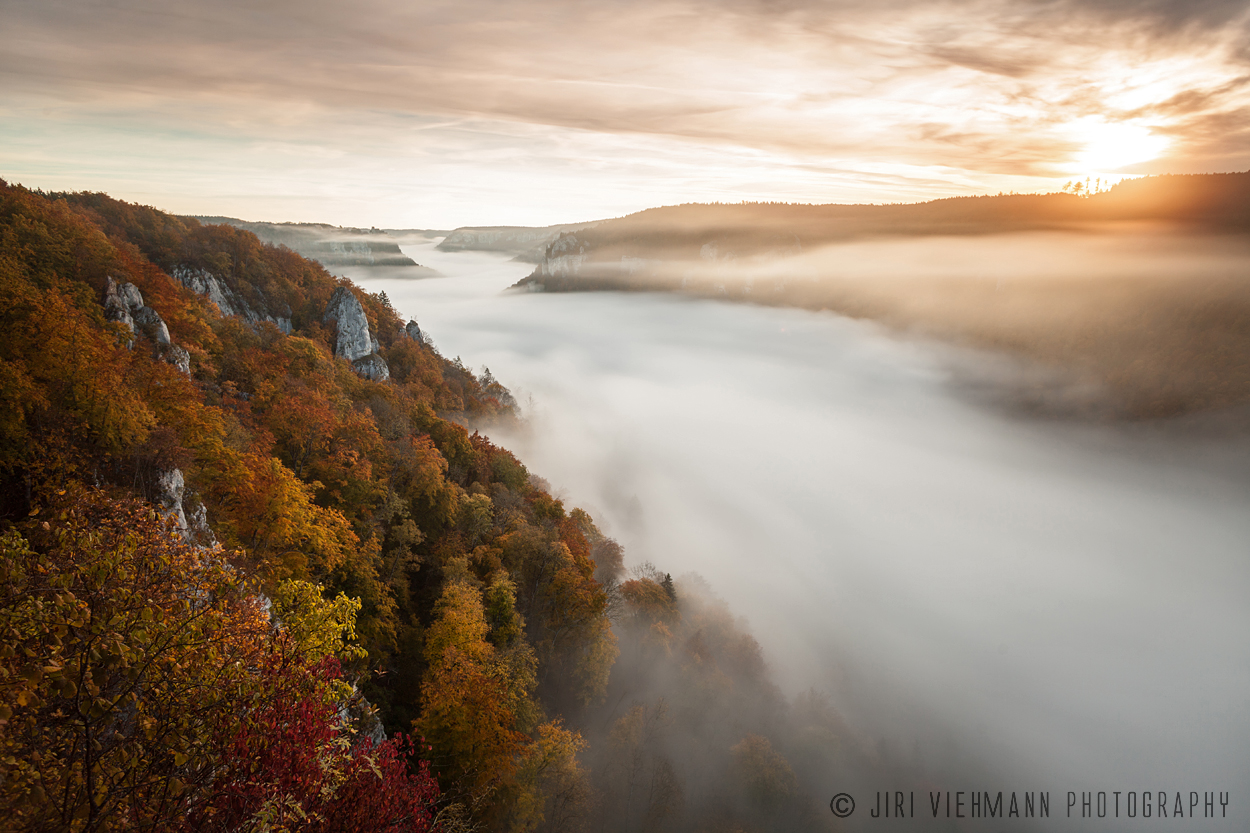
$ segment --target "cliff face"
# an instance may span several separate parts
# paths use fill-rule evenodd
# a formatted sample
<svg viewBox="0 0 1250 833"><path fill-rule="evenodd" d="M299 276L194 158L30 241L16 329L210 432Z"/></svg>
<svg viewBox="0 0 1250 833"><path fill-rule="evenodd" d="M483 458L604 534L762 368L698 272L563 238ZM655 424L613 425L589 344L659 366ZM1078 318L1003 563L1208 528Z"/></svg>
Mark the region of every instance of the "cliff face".
<svg viewBox="0 0 1250 833"><path fill-rule="evenodd" d="M123 324L133 334L136 330L132 314L132 308L142 307L142 297L134 298L129 290L134 289L134 295L138 294L138 290L128 283L118 284L113 278L109 276L104 301L106 319ZM129 343L133 346L133 340Z"/></svg>
<svg viewBox="0 0 1250 833"><path fill-rule="evenodd" d="M340 286L334 291L323 317L323 322L335 326L335 355L351 361L356 372L365 377L378 381L388 379L390 374L386 361L377 354L379 344L371 335L367 317L358 299L348 288Z"/></svg>
<svg viewBox="0 0 1250 833"><path fill-rule="evenodd" d="M132 334L143 334L150 340L157 355L172 364L185 374L190 374L190 356L186 349L173 343L166 323L155 309L146 306L140 290L129 282L118 282L110 276L107 280L104 301L105 317L109 320L124 324ZM133 348L135 341L132 337L127 346Z"/></svg>
<svg viewBox="0 0 1250 833"><path fill-rule="evenodd" d="M596 223L582 223L539 227L462 227L451 232L436 248L445 251L488 251L512 254L522 262L540 263L544 258L548 245L566 233L592 227Z"/></svg>
<svg viewBox="0 0 1250 833"><path fill-rule="evenodd" d="M400 250L399 243L417 237L424 237L425 233L419 230L389 230L344 228L322 224L303 224L248 222L231 217L197 217L205 223L224 224L251 232L264 242L287 247L304 257L315 260L328 267L359 266L403 267L411 269L414 277L438 275L436 271L419 265Z"/></svg>
<svg viewBox="0 0 1250 833"><path fill-rule="evenodd" d="M344 287L340 287L335 290L323 317L324 323L335 323L337 330L334 355L353 361L373 353L373 348L367 318L362 307L354 294Z"/></svg>
<svg viewBox="0 0 1250 833"><path fill-rule="evenodd" d="M198 547L213 551L218 542L208 522L207 511L203 503L196 494L187 488L183 472L178 467L160 472L155 481L155 501L163 516L173 520L175 531L186 541ZM185 506L190 502L190 512Z"/></svg>
<svg viewBox="0 0 1250 833"><path fill-rule="evenodd" d="M256 310L235 292L222 280L206 269L180 264L173 268L171 275L186 287L199 294L204 296L216 306L221 314L227 316L237 316L253 324L265 321L275 324L283 333L289 334L293 331L289 311L285 309L286 315L276 315L268 310Z"/></svg>
<svg viewBox="0 0 1250 833"><path fill-rule="evenodd" d="M295 250L304 256L317 260L326 266L374 266L411 267L415 269L423 269L417 263L403 253L396 242L368 240L328 240L308 243Z"/></svg>
<svg viewBox="0 0 1250 833"><path fill-rule="evenodd" d="M534 274L546 277L556 276L563 277L579 274L587 259L587 243L577 237L576 232L561 236L549 245Z"/></svg>

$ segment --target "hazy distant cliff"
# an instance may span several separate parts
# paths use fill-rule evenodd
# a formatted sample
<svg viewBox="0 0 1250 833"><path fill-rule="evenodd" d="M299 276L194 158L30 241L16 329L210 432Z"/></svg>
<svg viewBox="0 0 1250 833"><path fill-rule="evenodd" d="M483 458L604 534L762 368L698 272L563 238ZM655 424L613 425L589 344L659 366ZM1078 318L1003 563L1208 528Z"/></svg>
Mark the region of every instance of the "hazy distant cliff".
<svg viewBox="0 0 1250 833"><path fill-rule="evenodd" d="M832 310L845 315L876 320L902 330L1014 355L1063 376L1064 393L1056 396L1053 379L1019 396L1064 410L1133 417L1164 416L1250 404L1250 214L1250 173L1151 177L1127 181L1099 194L1006 195L947 199L912 205L683 205L652 209L560 235L549 244L535 271L516 286L531 291L669 291L748 302Z"/></svg>
<svg viewBox="0 0 1250 833"><path fill-rule="evenodd" d="M264 242L287 247L305 257L315 260L328 267L343 266L366 266L411 267L413 277L433 276L439 273L418 264L401 251L398 238L406 239L423 234L417 230L391 230L344 228L322 224L247 222L233 218L213 216L201 216L196 218L202 222L228 225L251 232Z"/></svg>
<svg viewBox="0 0 1250 833"><path fill-rule="evenodd" d="M1006 195L951 198L915 204L881 205L818 205L773 203L689 204L656 208L554 235L534 273L521 283L566 289L581 288L562 280L577 276L587 281L613 284L619 279L666 283L673 279L672 270L662 277L656 267L679 261L702 265L785 258L818 246L863 239L904 236L977 235L1036 230L1092 229L1109 223L1172 222L1219 232L1250 232L1250 177L1250 173L1151 177L1124 181L1107 191L1086 198L1067 193Z"/></svg>
<svg viewBox="0 0 1250 833"><path fill-rule="evenodd" d="M514 254L519 261L537 263L543 259L548 245L562 234L592 227L596 223L583 223L538 227L462 227L451 232L436 248L445 251L490 251Z"/></svg>

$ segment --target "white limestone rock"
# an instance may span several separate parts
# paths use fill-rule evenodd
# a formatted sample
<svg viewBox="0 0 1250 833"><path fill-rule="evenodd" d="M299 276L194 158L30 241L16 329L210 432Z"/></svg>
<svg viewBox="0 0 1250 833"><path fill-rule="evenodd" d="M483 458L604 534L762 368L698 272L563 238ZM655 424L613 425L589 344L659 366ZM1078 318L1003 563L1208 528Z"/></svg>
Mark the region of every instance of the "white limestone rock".
<svg viewBox="0 0 1250 833"><path fill-rule="evenodd" d="M202 549L213 550L218 549L219 543L208 523L206 508L196 493L186 488L184 477L180 469L175 468L161 473L157 478L155 501L164 517L173 519L176 531L186 542Z"/></svg>
<svg viewBox="0 0 1250 833"><path fill-rule="evenodd" d="M156 483L157 492L156 497L165 517L175 519L176 528L183 537L187 537L188 523L183 507L183 498L185 490L185 482L182 472L177 467L161 473L158 477Z"/></svg>
<svg viewBox="0 0 1250 833"><path fill-rule="evenodd" d="M330 300L323 318L324 323L336 322L336 332L335 355L354 362L375 353L374 343L371 337L367 318L360 303L353 293L345 287L340 286L335 291Z"/></svg>
<svg viewBox="0 0 1250 833"><path fill-rule="evenodd" d="M216 306L223 316L241 315L244 305L237 296L214 275L206 270L183 265L174 266L172 273L173 277L197 294L203 295Z"/></svg>
<svg viewBox="0 0 1250 833"><path fill-rule="evenodd" d="M123 323L133 334L135 331L135 324L127 300L123 298L120 285L110 276L107 280L106 292L104 300L105 315L108 320ZM122 284L126 286L133 288L130 284Z"/></svg>
<svg viewBox="0 0 1250 833"><path fill-rule="evenodd" d="M278 316L269 311L257 311L219 278L207 270L186 265L177 265L172 271L172 276L189 289L205 297L217 307L222 316L237 316L253 324L263 321L267 321L274 324L285 334L289 334L293 331L288 309L286 315Z"/></svg>
<svg viewBox="0 0 1250 833"><path fill-rule="evenodd" d="M419 344L424 344L425 340L422 332L418 324L415 320L410 320L401 332L406 336Z"/></svg>
<svg viewBox="0 0 1250 833"><path fill-rule="evenodd" d="M384 381L390 379L389 367L385 359L375 353L356 360L352 363L354 371L364 377L376 381Z"/></svg>
<svg viewBox="0 0 1250 833"><path fill-rule="evenodd" d="M133 333L141 332L150 338L160 348L169 348L172 344L167 326L159 314L152 308L145 305L141 292L135 285L124 281L120 282L108 277L104 302L106 317L110 320L122 322ZM133 339L127 346L133 346Z"/></svg>
<svg viewBox="0 0 1250 833"><path fill-rule="evenodd" d="M557 277L565 277L579 274L587 258L585 245L575 234L569 233L562 236L548 246L546 255L536 271L534 276Z"/></svg>
<svg viewBox="0 0 1250 833"><path fill-rule="evenodd" d="M138 309L133 310L133 322L154 342L162 347L170 347L172 343L167 326L159 314L152 308L140 305Z"/></svg>
<svg viewBox="0 0 1250 833"><path fill-rule="evenodd" d="M171 345L164 357L166 361L173 365L180 371L189 377L191 375L190 360L190 353L184 348L177 345Z"/></svg>
<svg viewBox="0 0 1250 833"><path fill-rule="evenodd" d="M140 309L144 308L144 302L141 294L137 287L128 282L123 282L118 287L118 295L128 306L132 313Z"/></svg>
<svg viewBox="0 0 1250 833"><path fill-rule="evenodd" d="M195 496L190 510L186 513L187 523L187 538L197 545L209 549L214 549L219 544L208 523L206 506Z"/></svg>

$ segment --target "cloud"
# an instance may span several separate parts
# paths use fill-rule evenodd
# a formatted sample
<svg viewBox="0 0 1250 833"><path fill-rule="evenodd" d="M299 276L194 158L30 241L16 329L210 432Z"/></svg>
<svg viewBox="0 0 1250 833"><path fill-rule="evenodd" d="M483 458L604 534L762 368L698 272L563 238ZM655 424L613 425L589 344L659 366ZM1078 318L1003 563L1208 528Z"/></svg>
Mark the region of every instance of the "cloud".
<svg viewBox="0 0 1250 833"><path fill-rule="evenodd" d="M1057 16L1065 16L1077 13L1114 22L1128 22L1145 24L1161 36L1194 30L1205 31L1236 25L1240 27L1244 37L1247 20L1247 10L1245 4L1236 0L1138 0L1060 0L1040 5L1042 12Z"/></svg>
<svg viewBox="0 0 1250 833"><path fill-rule="evenodd" d="M1191 156L1240 162L1239 134L1223 140L1211 130L1250 105L1245 83L1246 14L1236 3L952 2L689 2L679 3L459 2L268 3L132 0L110 3L50 0L10 5L0 37L0 101L10 116L66 110L112 124L145 113L148 134L212 136L228 131L241 141L323 147L325 155L356 156L362 143L393 159L420 158L433 165L446 150L435 125L462 120L496 125L491 132L517 140L499 152L542 159L549 141L586 145L583 133L633 142L632 158L662 144L665 154L694 157L708 147L783 160L777 169L814 163L862 173L881 165L944 171L944 193L1009 188L1064 175L1077 148L1063 126L1091 115L1134 123L1172 138L1176 164ZM703 167L698 190L713 190L726 171ZM835 202L847 194L834 188L812 198ZM622 176L604 156L601 175ZM12 175L13 152L0 157ZM182 152L170 137L167 154Z"/></svg>

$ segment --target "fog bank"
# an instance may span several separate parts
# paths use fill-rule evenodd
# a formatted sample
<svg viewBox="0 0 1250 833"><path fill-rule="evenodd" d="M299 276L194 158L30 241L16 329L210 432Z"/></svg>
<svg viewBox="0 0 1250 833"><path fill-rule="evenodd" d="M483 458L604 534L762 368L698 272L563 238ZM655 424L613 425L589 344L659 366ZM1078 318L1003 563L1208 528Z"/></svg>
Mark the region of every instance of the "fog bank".
<svg viewBox="0 0 1250 833"><path fill-rule="evenodd" d="M1250 452L1242 440L1214 433L1146 426L1112 428L1015 420L960 396L950 368L982 362L979 355L891 336L876 326L823 313L646 294L500 294L532 268L487 254L438 252L430 245L404 247L405 254L451 277L410 282L352 273L370 291L384 290L402 313L416 318L445 355L488 368L525 404L531 430L521 436L493 436L625 546L627 563L646 559L674 575L696 571L748 622L787 694L812 686L829 692L856 736L845 769L828 774L828 792L881 790L1051 790L1054 815L1063 816L1066 790L1234 790L1229 820L1192 822L1210 829L1243 829L1250 781L1250 644L1250 510ZM848 828L869 824L864 807Z"/></svg>
<svg viewBox="0 0 1250 833"><path fill-rule="evenodd" d="M600 290L657 291L818 310L881 322L895 329L1011 356L1033 364L1030 374L997 374L999 400L1021 410L1095 419L1156 419L1250 405L1250 241L1245 234L1164 223L1088 223L1074 230L1039 229L990 234L993 225L967 224L962 233L933 233L933 223L908 237L906 223L887 235L888 217L875 217L872 233L845 228L837 222L778 225L786 217L769 217L770 206L685 207L686 211L750 209L770 222L757 228L665 230L659 216L641 224L647 213L562 238L523 288L551 292ZM873 208L916 210L950 206L950 202ZM859 235L839 242L822 241L821 235ZM990 204L973 202L970 206L990 215Z"/></svg>

